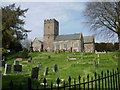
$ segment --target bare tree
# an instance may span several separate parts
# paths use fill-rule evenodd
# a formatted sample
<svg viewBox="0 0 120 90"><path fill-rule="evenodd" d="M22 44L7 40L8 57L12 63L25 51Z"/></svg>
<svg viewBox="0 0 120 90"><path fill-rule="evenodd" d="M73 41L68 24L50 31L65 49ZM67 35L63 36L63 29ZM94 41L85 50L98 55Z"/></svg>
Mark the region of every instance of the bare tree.
<svg viewBox="0 0 120 90"><path fill-rule="evenodd" d="M120 2L91 2L87 3L87 6L85 11L85 15L89 17L89 20L91 24L91 29L94 30L99 31L104 35L108 36L112 38L115 34L117 34L119 45L119 51L120 49Z"/></svg>

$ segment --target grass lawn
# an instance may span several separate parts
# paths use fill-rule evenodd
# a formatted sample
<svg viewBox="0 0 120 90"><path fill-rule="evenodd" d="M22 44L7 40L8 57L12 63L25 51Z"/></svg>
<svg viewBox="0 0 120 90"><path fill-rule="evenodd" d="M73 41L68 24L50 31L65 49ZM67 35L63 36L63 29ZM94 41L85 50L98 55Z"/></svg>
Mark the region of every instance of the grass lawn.
<svg viewBox="0 0 120 90"><path fill-rule="evenodd" d="M28 55L31 56L34 62L35 63L25 63L22 61L26 61L29 59L24 59L19 63L23 65L23 73L14 73L12 69L12 73L8 75L3 75L2 77L2 81L3 87L9 87L9 83L12 79L13 81L15 86L17 87L21 84L24 88L27 88L27 78L30 77L31 77L31 73L32 67L35 67L40 64L43 66L41 67L43 68L39 69L39 77L38 75L39 80L33 80L33 86L31 87L35 87L38 81L39 82L39 86L41 82L42 83L44 78L46 78L48 80L48 84L50 84L51 81L55 83L56 83L56 80L58 77L63 80L68 80L69 75L70 76L77 79L79 75L83 78L84 77L85 77L89 74L91 76L95 75L94 74L94 72L101 73L101 71L106 72L108 70L112 70L117 68L118 66L118 59L113 57L117 55L117 52L105 53L103 53L99 54L99 64L97 68L94 67L93 62L94 60L98 60L98 55L94 53L84 53L84 59L81 59L81 57L83 53L62 53L56 54L53 52L33 52ZM17 57L18 53L16 53L16 54L8 56L7 59L7 64L12 64L13 66L14 60L19 57ZM47 76L45 76L43 75L45 67L47 67L49 68L49 72ZM53 65L56 64L58 65L58 72L53 72ZM77 58L77 60L72 61L68 61L67 58L68 56ZM50 60L47 55L49 55L51 56ZM4 68L2 68L3 73L4 72Z"/></svg>

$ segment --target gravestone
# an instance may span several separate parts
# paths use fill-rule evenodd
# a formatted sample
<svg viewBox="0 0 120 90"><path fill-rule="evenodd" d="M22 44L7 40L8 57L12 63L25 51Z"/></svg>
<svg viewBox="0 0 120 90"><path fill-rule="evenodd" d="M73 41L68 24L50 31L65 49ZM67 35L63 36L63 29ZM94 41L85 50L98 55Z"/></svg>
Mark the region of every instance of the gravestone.
<svg viewBox="0 0 120 90"><path fill-rule="evenodd" d="M82 54L81 57L81 59L84 59L84 54Z"/></svg>
<svg viewBox="0 0 120 90"><path fill-rule="evenodd" d="M19 61L15 60L14 63L14 65L19 65Z"/></svg>
<svg viewBox="0 0 120 90"><path fill-rule="evenodd" d="M2 71L0 71L0 79L2 75Z"/></svg>
<svg viewBox="0 0 120 90"><path fill-rule="evenodd" d="M99 63L99 53L98 55L98 65Z"/></svg>
<svg viewBox="0 0 120 90"><path fill-rule="evenodd" d="M31 61L32 60L28 60L29 64Z"/></svg>
<svg viewBox="0 0 120 90"><path fill-rule="evenodd" d="M38 67L34 67L33 69L32 67L32 73L31 78L34 79L38 79L39 68Z"/></svg>
<svg viewBox="0 0 120 90"><path fill-rule="evenodd" d="M32 57L31 57L28 59L32 61Z"/></svg>
<svg viewBox="0 0 120 90"><path fill-rule="evenodd" d="M58 70L58 66L59 65L55 64L54 63L53 72L57 72Z"/></svg>
<svg viewBox="0 0 120 90"><path fill-rule="evenodd" d="M68 58L68 60L78 60L75 58Z"/></svg>
<svg viewBox="0 0 120 90"><path fill-rule="evenodd" d="M58 49L56 50L57 54L60 53L60 50Z"/></svg>
<svg viewBox="0 0 120 90"><path fill-rule="evenodd" d="M99 55L98 53L98 57L99 59Z"/></svg>
<svg viewBox="0 0 120 90"><path fill-rule="evenodd" d="M98 65L95 59L94 61L94 67L98 67Z"/></svg>
<svg viewBox="0 0 120 90"><path fill-rule="evenodd" d="M41 68L42 68L42 65L41 64L36 67Z"/></svg>
<svg viewBox="0 0 120 90"><path fill-rule="evenodd" d="M4 60L0 61L2 62L2 67L5 67L5 61Z"/></svg>
<svg viewBox="0 0 120 90"><path fill-rule="evenodd" d="M10 64L5 64L5 68L4 75L11 73L11 71L12 65Z"/></svg>
<svg viewBox="0 0 120 90"><path fill-rule="evenodd" d="M32 62L32 57L30 57L28 61L29 63Z"/></svg>
<svg viewBox="0 0 120 90"><path fill-rule="evenodd" d="M22 65L14 65L14 72L22 72Z"/></svg>
<svg viewBox="0 0 120 90"><path fill-rule="evenodd" d="M49 59L52 57L49 55L48 58Z"/></svg>
<svg viewBox="0 0 120 90"><path fill-rule="evenodd" d="M44 76L48 75L48 67L45 67L44 75L46 75Z"/></svg>
<svg viewBox="0 0 120 90"><path fill-rule="evenodd" d="M6 57L4 56L2 56L2 60L5 61L6 61Z"/></svg>
<svg viewBox="0 0 120 90"><path fill-rule="evenodd" d="M63 49L63 52L65 52L65 49Z"/></svg>

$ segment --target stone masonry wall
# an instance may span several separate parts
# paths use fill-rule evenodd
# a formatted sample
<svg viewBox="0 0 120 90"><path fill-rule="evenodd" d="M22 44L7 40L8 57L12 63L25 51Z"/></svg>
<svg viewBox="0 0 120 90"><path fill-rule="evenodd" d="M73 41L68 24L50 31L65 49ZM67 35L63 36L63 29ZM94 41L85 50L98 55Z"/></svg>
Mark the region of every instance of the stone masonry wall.
<svg viewBox="0 0 120 90"><path fill-rule="evenodd" d="M94 52L95 50L95 48L94 43L87 43L89 44L84 44L85 52Z"/></svg>
<svg viewBox="0 0 120 90"><path fill-rule="evenodd" d="M71 46L72 48L73 53L74 51L79 52L81 51L81 45L80 47L81 43L80 40L66 40L64 41L58 41L54 42L54 50L58 50L57 49L61 50L65 49L63 50L71 50ZM57 46L58 46L58 47L57 48Z"/></svg>

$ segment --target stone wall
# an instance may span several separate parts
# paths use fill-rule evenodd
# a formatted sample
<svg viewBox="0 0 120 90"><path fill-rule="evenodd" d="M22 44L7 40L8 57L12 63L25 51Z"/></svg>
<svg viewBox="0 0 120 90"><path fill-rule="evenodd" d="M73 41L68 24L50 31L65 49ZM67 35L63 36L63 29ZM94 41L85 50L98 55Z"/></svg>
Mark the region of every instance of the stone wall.
<svg viewBox="0 0 120 90"><path fill-rule="evenodd" d="M95 51L95 47L94 43L86 43L85 45L84 43L85 52L94 52Z"/></svg>
<svg viewBox="0 0 120 90"><path fill-rule="evenodd" d="M64 50L68 51L77 52L81 52L81 41L79 40L67 40L63 41L58 41L54 42L54 48L55 52L57 49L61 50L65 49Z"/></svg>

